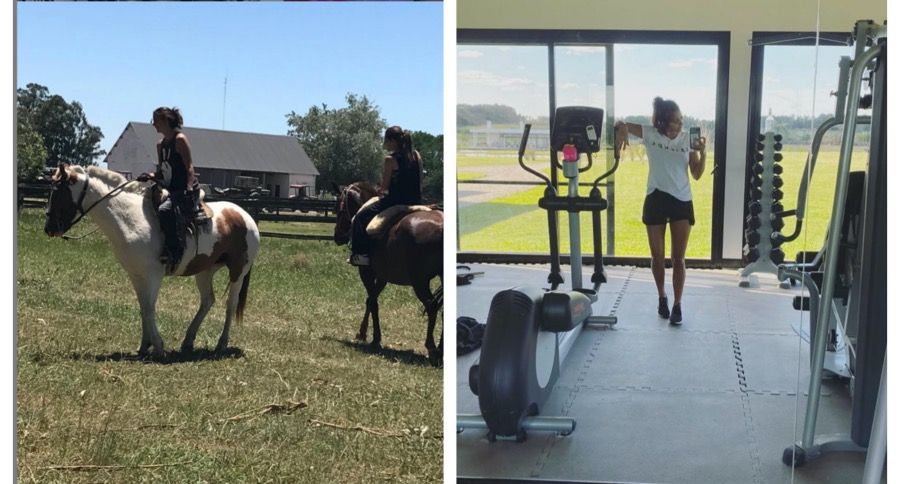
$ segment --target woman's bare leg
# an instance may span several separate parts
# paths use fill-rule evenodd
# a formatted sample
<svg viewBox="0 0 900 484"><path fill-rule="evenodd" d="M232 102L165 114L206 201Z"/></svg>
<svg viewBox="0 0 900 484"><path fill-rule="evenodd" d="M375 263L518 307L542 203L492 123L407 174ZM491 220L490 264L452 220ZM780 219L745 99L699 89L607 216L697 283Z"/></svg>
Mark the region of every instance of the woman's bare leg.
<svg viewBox="0 0 900 484"><path fill-rule="evenodd" d="M673 269L673 280L674 298L673 305L680 304L683 292L686 277L685 258L686 249L691 229L690 221L684 220L680 220L671 222L671 236L672 242L671 253L671 257Z"/></svg>
<svg viewBox="0 0 900 484"><path fill-rule="evenodd" d="M651 252L651 268L658 292L660 298L666 297L665 286L665 244L666 224L659 225L647 225L647 231L649 244Z"/></svg>

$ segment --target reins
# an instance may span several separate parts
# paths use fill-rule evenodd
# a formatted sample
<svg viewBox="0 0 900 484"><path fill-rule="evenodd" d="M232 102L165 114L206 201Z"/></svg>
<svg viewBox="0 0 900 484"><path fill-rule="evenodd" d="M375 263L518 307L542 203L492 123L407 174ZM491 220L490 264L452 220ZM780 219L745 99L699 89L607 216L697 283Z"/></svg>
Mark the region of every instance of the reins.
<svg viewBox="0 0 900 484"><path fill-rule="evenodd" d="M83 208L83 201L85 197L90 179L88 174L84 172L86 178L84 187L78 199L77 206L79 213L78 217L69 225L69 230L80 221L93 209L100 203L118 194L128 185L137 181L135 180L129 180L113 189L109 192L93 203L86 209ZM72 236L64 235L61 237L65 240L79 240L88 236L99 230L99 228L80 236Z"/></svg>

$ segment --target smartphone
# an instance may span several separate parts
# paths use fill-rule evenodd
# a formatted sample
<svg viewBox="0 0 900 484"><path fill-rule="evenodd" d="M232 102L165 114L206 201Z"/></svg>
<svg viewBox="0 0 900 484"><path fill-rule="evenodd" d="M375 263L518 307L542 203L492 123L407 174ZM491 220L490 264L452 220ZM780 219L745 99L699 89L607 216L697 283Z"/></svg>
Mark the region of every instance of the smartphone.
<svg viewBox="0 0 900 484"><path fill-rule="evenodd" d="M589 145L593 151L599 149L598 138L594 126L590 124L586 126L586 133Z"/></svg>
<svg viewBox="0 0 900 484"><path fill-rule="evenodd" d="M698 149L700 142L701 132L699 127L691 127L689 131L690 139L690 147L693 149Z"/></svg>

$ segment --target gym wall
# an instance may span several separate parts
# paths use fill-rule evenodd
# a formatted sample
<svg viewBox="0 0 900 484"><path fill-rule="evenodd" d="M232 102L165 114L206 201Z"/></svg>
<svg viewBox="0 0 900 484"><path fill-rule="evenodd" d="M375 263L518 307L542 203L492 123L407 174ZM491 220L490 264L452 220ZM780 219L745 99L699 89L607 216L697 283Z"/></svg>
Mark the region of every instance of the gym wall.
<svg viewBox="0 0 900 484"><path fill-rule="evenodd" d="M634 0L630 2L586 0L527 1L517 0L457 0L457 27L465 29L549 29L572 30L640 30L731 31L728 94L728 105L723 242L723 257L727 259L741 259L743 198L749 101L751 48L748 42L755 31L815 32L819 7L819 30L825 32L850 32L858 19L870 19L880 23L887 17L887 2L883 0L863 0L852 2L841 0L806 0L802 1L758 0L753 2L684 0L676 2L664 0Z"/></svg>

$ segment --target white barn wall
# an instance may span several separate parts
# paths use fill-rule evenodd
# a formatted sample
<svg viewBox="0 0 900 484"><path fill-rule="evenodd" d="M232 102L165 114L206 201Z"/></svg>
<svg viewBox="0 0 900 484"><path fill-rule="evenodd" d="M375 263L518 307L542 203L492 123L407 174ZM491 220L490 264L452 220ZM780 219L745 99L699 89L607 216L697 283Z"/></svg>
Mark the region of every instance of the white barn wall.
<svg viewBox="0 0 900 484"><path fill-rule="evenodd" d="M747 45L754 31L815 31L817 26L817 8L821 8L819 15L819 31L850 32L856 20L870 19L882 24L887 15L887 2L883 0L792 0L722 1L680 0L676 2L661 0L606 1L588 0L524 1L520 0L457 0L457 28L501 29L640 30L729 31L731 36L728 95L728 107L724 215L723 258L741 258L744 170L749 103L751 46Z"/></svg>
<svg viewBox="0 0 900 484"><path fill-rule="evenodd" d="M139 139L132 128L129 125L123 132L110 150L106 160L107 168L120 173L129 172L135 177L146 172L151 172L155 170L157 159L156 153L148 150Z"/></svg>

